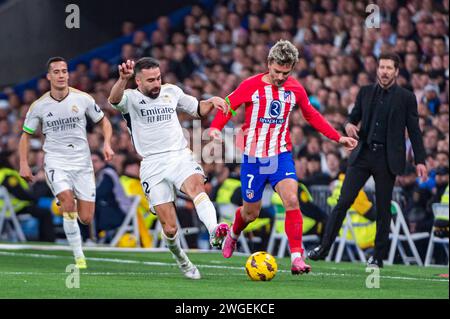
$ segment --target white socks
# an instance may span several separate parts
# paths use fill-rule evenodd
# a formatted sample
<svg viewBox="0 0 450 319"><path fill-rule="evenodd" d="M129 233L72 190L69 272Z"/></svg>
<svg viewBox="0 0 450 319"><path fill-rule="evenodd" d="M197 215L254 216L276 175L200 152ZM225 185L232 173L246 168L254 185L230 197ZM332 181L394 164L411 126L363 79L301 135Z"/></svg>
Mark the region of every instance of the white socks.
<svg viewBox="0 0 450 319"><path fill-rule="evenodd" d="M214 229L217 225L217 219L216 210L213 204L210 199L206 193L202 192L193 199L194 204L199 218L207 228L209 233L212 234Z"/></svg>
<svg viewBox="0 0 450 319"><path fill-rule="evenodd" d="M161 233L166 243L168 248L171 252L173 256L177 261L181 263L187 260L188 260L188 258L184 251L182 250L179 239L178 232L171 238L167 237L163 230Z"/></svg>
<svg viewBox="0 0 450 319"><path fill-rule="evenodd" d="M297 258L301 258L302 256L300 252L294 252L296 253L292 253L291 256L291 262L292 262Z"/></svg>
<svg viewBox="0 0 450 319"><path fill-rule="evenodd" d="M82 250L82 241L79 226L77 222L78 212L70 212L68 213L63 213L63 227L68 241L73 251L75 258L85 257Z"/></svg>

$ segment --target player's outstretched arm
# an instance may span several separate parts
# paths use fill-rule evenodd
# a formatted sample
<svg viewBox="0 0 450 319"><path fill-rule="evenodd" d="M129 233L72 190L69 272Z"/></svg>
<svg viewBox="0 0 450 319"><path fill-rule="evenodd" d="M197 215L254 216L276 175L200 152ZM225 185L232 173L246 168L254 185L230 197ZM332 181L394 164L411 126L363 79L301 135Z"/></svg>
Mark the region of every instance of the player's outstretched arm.
<svg viewBox="0 0 450 319"><path fill-rule="evenodd" d="M114 155L114 152L111 147L112 129L112 127L110 122L105 115L99 123L101 125L104 137L103 154L106 161L110 161Z"/></svg>
<svg viewBox="0 0 450 319"><path fill-rule="evenodd" d="M119 104L121 101L126 87L129 79L133 76L134 68L134 61L127 60L127 62L122 64L118 66L119 74L119 79L114 85L111 91L108 99L111 104Z"/></svg>
<svg viewBox="0 0 450 319"><path fill-rule="evenodd" d="M29 145L30 136L27 132L23 132L20 139L19 146L20 169L20 176L24 178L26 181L31 182L33 181L33 175L30 167L28 163L28 159Z"/></svg>

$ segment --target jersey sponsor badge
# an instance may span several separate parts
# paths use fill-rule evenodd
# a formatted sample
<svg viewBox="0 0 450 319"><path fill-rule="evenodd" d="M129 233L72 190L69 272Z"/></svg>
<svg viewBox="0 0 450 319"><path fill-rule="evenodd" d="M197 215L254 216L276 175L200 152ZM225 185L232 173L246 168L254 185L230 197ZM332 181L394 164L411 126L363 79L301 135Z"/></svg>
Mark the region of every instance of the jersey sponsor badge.
<svg viewBox="0 0 450 319"><path fill-rule="evenodd" d="M254 196L254 191L249 189L246 190L246 195L248 199L252 199Z"/></svg>
<svg viewBox="0 0 450 319"><path fill-rule="evenodd" d="M75 105L73 105L72 108L72 112L77 113L78 113L79 110L77 106Z"/></svg>
<svg viewBox="0 0 450 319"><path fill-rule="evenodd" d="M281 102L278 100L273 100L270 105L269 111L269 115L273 118L277 118L281 113Z"/></svg>
<svg viewBox="0 0 450 319"><path fill-rule="evenodd" d="M163 96L162 97L163 102L167 103L171 103L171 100L169 95L166 94Z"/></svg>

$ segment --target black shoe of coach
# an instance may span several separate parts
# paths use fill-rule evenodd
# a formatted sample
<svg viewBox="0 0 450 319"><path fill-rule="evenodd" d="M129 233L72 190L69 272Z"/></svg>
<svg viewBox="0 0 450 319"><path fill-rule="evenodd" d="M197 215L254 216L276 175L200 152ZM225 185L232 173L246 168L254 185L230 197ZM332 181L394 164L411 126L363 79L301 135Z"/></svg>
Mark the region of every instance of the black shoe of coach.
<svg viewBox="0 0 450 319"><path fill-rule="evenodd" d="M322 246L320 245L309 251L307 255L308 258L315 261L320 260L324 260L328 254L328 251L324 250Z"/></svg>

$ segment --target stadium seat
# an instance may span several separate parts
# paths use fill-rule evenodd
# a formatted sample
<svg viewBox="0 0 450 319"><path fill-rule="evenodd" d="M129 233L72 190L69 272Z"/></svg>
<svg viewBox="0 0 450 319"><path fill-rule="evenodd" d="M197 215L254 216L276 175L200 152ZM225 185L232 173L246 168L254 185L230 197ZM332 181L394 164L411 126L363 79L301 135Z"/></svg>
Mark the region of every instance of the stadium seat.
<svg viewBox="0 0 450 319"><path fill-rule="evenodd" d="M351 216L354 212L348 211L342 227L342 232L340 236L336 238L336 240L331 249L326 259L327 261L331 261L334 249L337 249L334 261L338 263L342 261L343 254L345 249L349 257L351 262L355 262L357 260L351 247L355 247L360 262L364 263L366 262L366 258L364 253L354 239L356 237L355 232L353 228ZM352 239L347 239L348 232L350 232Z"/></svg>
<svg viewBox="0 0 450 319"><path fill-rule="evenodd" d="M430 234L430 238L427 250L425 261L425 266L429 266L433 265L432 260L434 249L435 244L440 244L443 246L447 256L447 266L450 264L448 263L449 257L449 238L439 238L434 235L434 230L432 229ZM432 206L433 213L435 217L442 216L446 216L448 220L449 212L449 207L447 204L435 203Z"/></svg>
<svg viewBox="0 0 450 319"><path fill-rule="evenodd" d="M5 228L6 230L6 234L13 238L18 240L22 242L26 242L26 239L21 227L20 223L15 213L13 206L12 206L9 194L6 188L0 185L0 204L1 202L0 211L0 239Z"/></svg>
<svg viewBox="0 0 450 319"><path fill-rule="evenodd" d="M110 246L113 247L117 246L119 241L125 233L132 231L137 241L136 245L140 247L140 240L138 223L137 216L137 208L140 202L140 196L132 196L132 203L128 212L121 226L118 228L116 233L111 241Z"/></svg>
<svg viewBox="0 0 450 319"><path fill-rule="evenodd" d="M330 187L327 185L315 185L308 188L313 198L313 202L329 215L331 213L332 209L332 208L327 202L328 197L331 195Z"/></svg>
<svg viewBox="0 0 450 319"><path fill-rule="evenodd" d="M396 251L398 250L403 263L409 265L413 262L420 266L424 266L417 249L414 241L425 239L429 237L429 234L425 232L419 233L415 233L411 234L403 214L402 210L400 206L396 201L391 201L392 208L393 218L391 222L391 232L389 236L391 240L391 244L388 259L384 262L388 265L392 265L394 261ZM403 245L403 242L407 242L410 250L413 256L408 256Z"/></svg>

